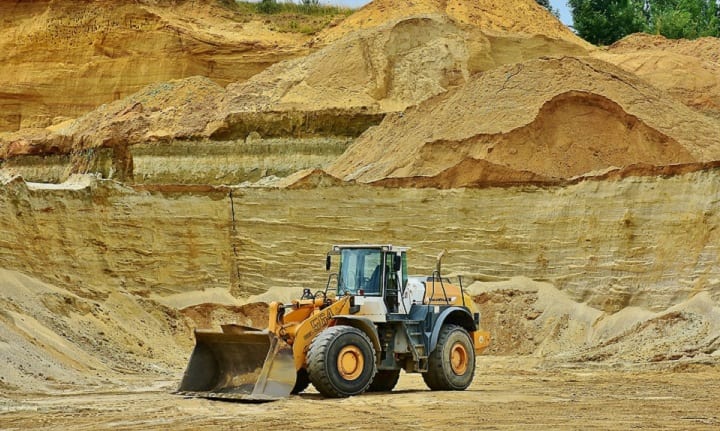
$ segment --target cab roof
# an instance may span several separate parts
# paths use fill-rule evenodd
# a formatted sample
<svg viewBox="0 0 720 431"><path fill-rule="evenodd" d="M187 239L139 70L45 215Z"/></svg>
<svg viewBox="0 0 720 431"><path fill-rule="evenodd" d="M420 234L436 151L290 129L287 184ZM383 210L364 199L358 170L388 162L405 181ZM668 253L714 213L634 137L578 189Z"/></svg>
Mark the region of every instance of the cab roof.
<svg viewBox="0 0 720 431"><path fill-rule="evenodd" d="M338 253L345 249L375 249L383 251L400 252L404 252L410 249L409 247L394 246L391 244L340 244L338 245L333 245L331 253Z"/></svg>

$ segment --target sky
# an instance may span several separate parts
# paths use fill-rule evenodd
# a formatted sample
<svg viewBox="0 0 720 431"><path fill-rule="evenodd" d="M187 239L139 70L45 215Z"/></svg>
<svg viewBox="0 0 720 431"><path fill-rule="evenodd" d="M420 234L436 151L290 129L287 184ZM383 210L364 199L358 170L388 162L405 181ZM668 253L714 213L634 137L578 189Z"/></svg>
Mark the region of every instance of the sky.
<svg viewBox="0 0 720 431"><path fill-rule="evenodd" d="M560 17L561 21L567 25L571 23L572 19L569 10L567 6L567 0L551 0L552 6L560 11ZM348 6L353 7L359 7L364 5L370 2L370 0L321 0L322 3L340 5Z"/></svg>

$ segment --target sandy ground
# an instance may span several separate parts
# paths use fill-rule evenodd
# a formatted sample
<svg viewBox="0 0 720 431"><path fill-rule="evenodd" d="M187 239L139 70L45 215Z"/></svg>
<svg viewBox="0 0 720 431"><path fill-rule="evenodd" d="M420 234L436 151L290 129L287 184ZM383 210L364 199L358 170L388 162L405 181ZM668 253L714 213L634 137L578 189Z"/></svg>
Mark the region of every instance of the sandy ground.
<svg viewBox="0 0 720 431"><path fill-rule="evenodd" d="M170 378L148 381L141 376L131 377L119 387L84 393L66 394L61 396L27 395L22 398L0 398L0 428L9 430L22 429L56 430L135 429L274 429L297 430L333 429L358 430L399 429L467 430L474 429L571 430L618 430L643 429L711 430L720 427L720 397L716 392L720 377L719 366L671 362L639 367L547 364L530 357L486 356L478 359L476 377L470 388L463 392L429 392L418 374L403 374L394 393L370 394L344 399L323 399L310 388L306 393L273 403L251 404L185 398L169 394L177 382Z"/></svg>

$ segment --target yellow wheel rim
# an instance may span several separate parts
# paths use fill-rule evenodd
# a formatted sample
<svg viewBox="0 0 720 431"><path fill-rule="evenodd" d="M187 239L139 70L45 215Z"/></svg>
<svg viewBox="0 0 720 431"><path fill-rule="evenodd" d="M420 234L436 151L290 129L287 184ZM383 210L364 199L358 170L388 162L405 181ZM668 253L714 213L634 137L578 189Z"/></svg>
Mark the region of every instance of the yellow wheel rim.
<svg viewBox="0 0 720 431"><path fill-rule="evenodd" d="M452 346L450 354L450 361L451 367L453 371L456 375L461 375L465 374L468 368L469 364L469 356L467 351L465 347L462 343L457 342Z"/></svg>
<svg viewBox="0 0 720 431"><path fill-rule="evenodd" d="M338 356L337 363L337 367L340 374L345 380L355 380L361 375L364 367L364 357L360 349L354 345L350 345L342 348Z"/></svg>

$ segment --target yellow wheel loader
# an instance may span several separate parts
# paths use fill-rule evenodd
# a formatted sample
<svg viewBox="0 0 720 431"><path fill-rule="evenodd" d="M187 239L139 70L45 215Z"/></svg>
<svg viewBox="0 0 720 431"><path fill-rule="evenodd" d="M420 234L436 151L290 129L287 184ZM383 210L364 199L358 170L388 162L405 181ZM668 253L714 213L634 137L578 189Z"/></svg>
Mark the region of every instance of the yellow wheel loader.
<svg viewBox="0 0 720 431"><path fill-rule="evenodd" d="M323 396L336 398L357 395L367 391L391 391L398 381L400 370L422 373L426 384L432 390L465 390L474 377L475 359L489 344L490 335L479 328L480 315L470 297L463 291L462 284L454 285L440 275L440 254L437 268L430 277L408 277L407 272L407 248L388 245L335 245L327 255L326 270L330 271L333 256L339 256L338 271L330 275L325 289L315 292L305 288L301 298L289 304L270 303L268 328L262 330L235 325L224 325L221 332L196 330L196 343L177 393L188 396L261 402L279 399L302 391L311 383Z"/></svg>

